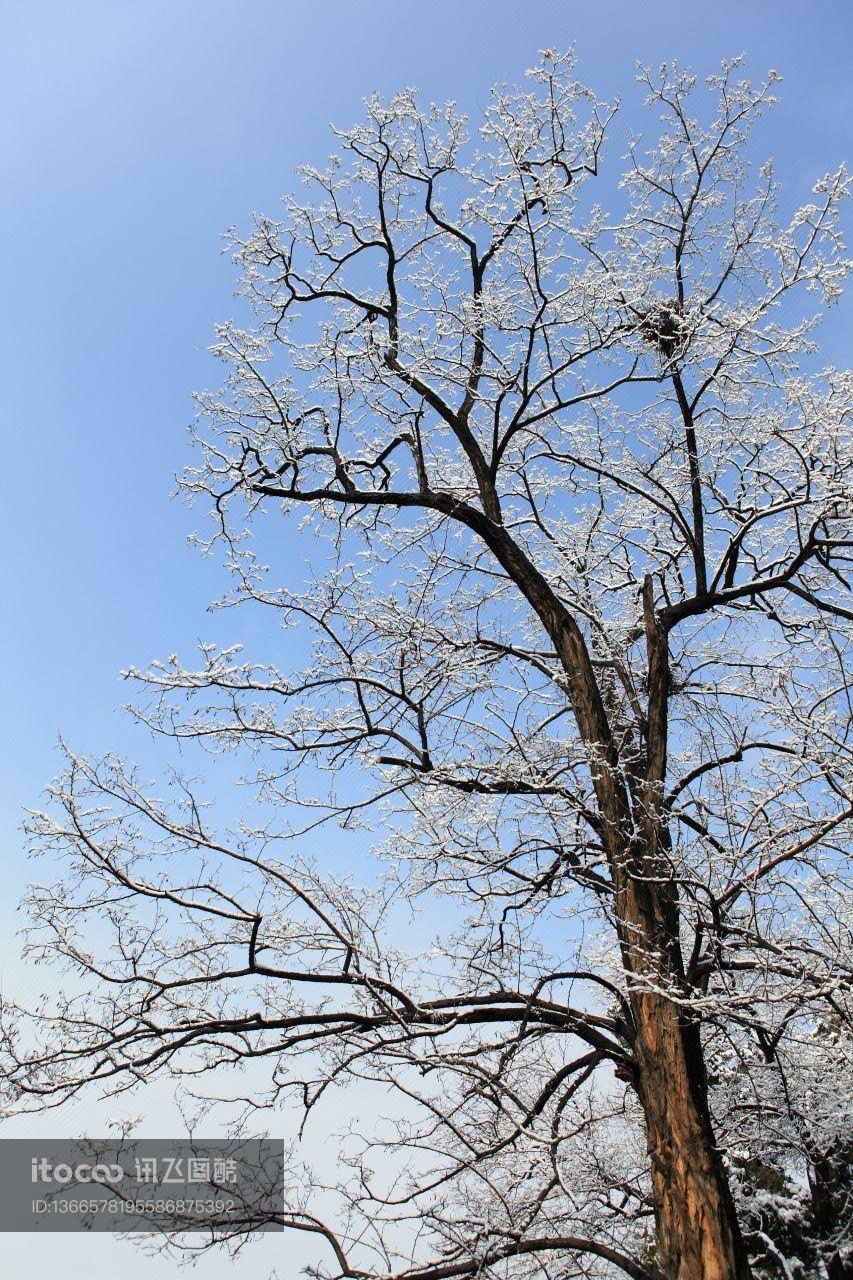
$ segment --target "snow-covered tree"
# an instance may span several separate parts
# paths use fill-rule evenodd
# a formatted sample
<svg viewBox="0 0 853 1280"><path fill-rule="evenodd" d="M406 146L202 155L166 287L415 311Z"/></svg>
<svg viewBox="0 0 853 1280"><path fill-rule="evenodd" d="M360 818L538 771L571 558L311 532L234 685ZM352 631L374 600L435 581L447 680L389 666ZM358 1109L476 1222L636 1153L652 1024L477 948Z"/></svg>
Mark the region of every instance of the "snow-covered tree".
<svg viewBox="0 0 853 1280"><path fill-rule="evenodd" d="M845 1280L853 1274L853 1096L849 1084L853 1068L849 997L839 991L829 1003L839 1006L823 1016L789 1017L776 1033L773 1045L763 1044L747 1029L712 1038L707 1045L712 1102L718 1139L726 1147L744 1232L756 1273L770 1277L828 1276L830 1280Z"/></svg>
<svg viewBox="0 0 853 1280"><path fill-rule="evenodd" d="M303 172L308 194L231 240L253 321L220 328L215 349L228 371L222 393L201 395L197 460L182 484L213 513L207 548L222 547L235 582L227 603L268 611L270 655L206 646L195 666L174 657L141 673L138 716L164 736L247 753L258 807L225 834L186 777L159 800L122 761L75 758L32 826L38 846L67 860L68 875L31 895L35 955L64 959L90 983L44 1005L35 1022L7 1007L4 1070L13 1099L54 1104L94 1082L106 1087L236 1063L268 1064L269 1105L298 1102L310 1113L345 1081L374 1081L398 1098L398 1111L342 1145L345 1177L322 1195L310 1168L289 1193L283 1220L319 1236L317 1276L427 1279L614 1275L719 1280L759 1273L847 1275L843 1165L851 1140L841 1061L848 1054L851 934L844 856L851 816L850 598L853 376L818 363L817 307L837 299L846 270L838 214L849 183L842 168L817 182L811 202L783 219L772 165L753 168L750 134L778 79L751 86L736 59L702 85L675 65L640 74L655 137L634 138L623 177L604 143L616 111L575 80L571 58L547 51L522 89L497 88L473 134L454 106L422 107L414 91L367 103L364 122L338 135L328 170ZM363 851L369 834L375 874L334 878L327 849ZM275 563L285 521L307 563Z"/></svg>

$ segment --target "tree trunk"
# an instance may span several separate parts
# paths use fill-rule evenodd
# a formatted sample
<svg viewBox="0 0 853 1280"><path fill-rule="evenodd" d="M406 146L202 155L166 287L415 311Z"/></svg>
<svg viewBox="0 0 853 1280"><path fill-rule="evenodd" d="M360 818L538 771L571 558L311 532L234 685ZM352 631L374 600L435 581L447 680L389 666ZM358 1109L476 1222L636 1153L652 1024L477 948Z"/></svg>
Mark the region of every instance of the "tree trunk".
<svg viewBox="0 0 853 1280"><path fill-rule="evenodd" d="M623 962L631 983L636 1073L633 1081L645 1115L656 1225L657 1267L666 1280L749 1280L751 1272L726 1174L716 1145L707 1098L707 1081L699 1030L666 993L687 994L680 946L678 896L670 858L671 850L663 799L667 760L670 677L667 634L655 612L652 577L645 577L643 607L648 653L648 694L645 769L634 773L629 797L605 702L581 630L541 576L501 527L483 527L483 537L540 617L560 656L576 721L587 748L602 825L602 835L613 880L615 913Z"/></svg>
<svg viewBox="0 0 853 1280"><path fill-rule="evenodd" d="M675 997L688 995L681 949L678 895L667 817L663 801L667 762L670 678L667 636L656 615L651 577L644 581L643 604L648 653L647 755L644 776L635 780L633 837L625 844L613 839L611 850L616 910L623 961L632 981L631 1002L635 1034L636 1085L645 1117L656 1225L657 1265L667 1280L747 1280L751 1273L726 1173L715 1140L707 1096L707 1076L699 1026Z"/></svg>
<svg viewBox="0 0 853 1280"><path fill-rule="evenodd" d="M688 1023L673 1002L655 993L641 993L634 1002L639 1093L645 1117L656 1223L657 1265L667 1280L747 1280L750 1270L728 1182L715 1142L706 1094L704 1065L697 1026Z"/></svg>
<svg viewBox="0 0 853 1280"><path fill-rule="evenodd" d="M632 980L631 1007L634 1025L635 1086L644 1112L656 1226L656 1265L666 1280L748 1280L751 1272L727 1176L715 1139L708 1101L707 1076L699 1025L673 996L687 994L680 942L677 894L668 857L669 843L665 824L655 823L653 852L642 838L638 843L644 851L618 859L616 904L623 960Z"/></svg>

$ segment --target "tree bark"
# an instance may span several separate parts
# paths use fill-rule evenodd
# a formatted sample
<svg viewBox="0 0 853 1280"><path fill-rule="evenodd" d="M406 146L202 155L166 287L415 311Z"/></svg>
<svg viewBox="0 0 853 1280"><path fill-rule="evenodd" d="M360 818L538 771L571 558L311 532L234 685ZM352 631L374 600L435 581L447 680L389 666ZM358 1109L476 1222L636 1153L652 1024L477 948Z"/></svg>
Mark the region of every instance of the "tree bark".
<svg viewBox="0 0 853 1280"><path fill-rule="evenodd" d="M656 1230L656 1267L667 1280L749 1280L751 1270L727 1176L715 1138L708 1100L707 1075L699 1025L674 997L686 993L679 933L677 893L668 860L658 853L667 843L666 825L656 825L655 849L639 857L635 849L617 862L615 902L623 959L631 986L630 1001L633 1020L634 1085L644 1113Z"/></svg>
<svg viewBox="0 0 853 1280"><path fill-rule="evenodd" d="M750 1270L729 1185L715 1141L706 1095L704 1065L697 1026L688 1023L673 1002L654 993L643 993L634 1001L638 1087L645 1117L656 1226L656 1264L667 1280L747 1280Z"/></svg>

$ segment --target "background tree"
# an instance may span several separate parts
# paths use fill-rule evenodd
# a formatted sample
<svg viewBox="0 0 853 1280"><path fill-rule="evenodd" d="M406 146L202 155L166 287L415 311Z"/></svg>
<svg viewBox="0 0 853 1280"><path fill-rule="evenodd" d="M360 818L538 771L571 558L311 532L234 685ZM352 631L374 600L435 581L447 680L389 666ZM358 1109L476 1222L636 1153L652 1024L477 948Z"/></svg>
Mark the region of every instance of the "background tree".
<svg viewBox="0 0 853 1280"><path fill-rule="evenodd" d="M772 1053L743 1032L734 1053L731 1035L708 1046L712 1092L718 1137L728 1148L741 1219L757 1270L762 1275L850 1277L853 1266L853 1166L851 1144L851 1100L849 1086L851 1049L848 1007L815 1022L813 1016L791 1019Z"/></svg>
<svg viewBox="0 0 853 1280"><path fill-rule="evenodd" d="M14 1097L56 1103L91 1082L113 1085L262 1058L270 1063L270 1105L295 1092L307 1111L347 1078L384 1083L402 1100L395 1124L343 1149L352 1167L333 1217L311 1171L292 1190L284 1220L325 1238L327 1276L521 1276L746 1277L754 1260L782 1272L847 1256L837 1223L817 1227L817 1165L850 1142L847 1129L803 1164L805 1139L775 1153L777 1206L811 1176L813 1232L836 1233L800 1256L756 1208L756 1136L777 1107L788 1049L827 1024L848 1025L850 970L843 855L851 816L848 563L851 544L851 375L815 367L813 296L832 303L847 270L838 229L844 170L817 183L814 200L782 225L772 167L750 170L747 141L777 78L753 88L732 61L708 81L711 111L693 78L672 65L639 76L659 125L654 146L637 139L607 214L598 170L614 111L574 80L571 59L546 51L525 90L496 89L474 143L453 106L421 108L413 91L367 105L365 122L342 134L328 172L304 171L309 197L231 241L256 323L221 327L215 350L229 368L224 393L201 396L200 463L183 477L188 494L212 500L213 532L237 581L227 604L259 604L316 645L300 671L206 646L197 668L173 658L141 674L140 716L160 734L256 753L256 814L221 836L187 778L159 801L121 761L70 759L49 811L32 821L37 844L68 859L68 878L32 894L35 953L64 959L95 982L38 1012L36 1043L20 1010L6 1008L6 1071ZM313 581L280 583L247 538L257 516L300 512ZM382 874L363 889L330 876L322 850L357 825L376 831ZM406 950L403 908L440 903L445 928L429 951ZM747 1068L754 1110L736 1096Z"/></svg>

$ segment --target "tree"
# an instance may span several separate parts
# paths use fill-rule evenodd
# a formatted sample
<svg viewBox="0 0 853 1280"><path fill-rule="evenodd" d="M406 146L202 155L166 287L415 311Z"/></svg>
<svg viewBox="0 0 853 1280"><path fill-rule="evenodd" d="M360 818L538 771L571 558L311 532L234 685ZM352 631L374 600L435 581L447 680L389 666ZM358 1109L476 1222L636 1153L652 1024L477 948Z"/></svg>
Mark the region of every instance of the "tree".
<svg viewBox="0 0 853 1280"><path fill-rule="evenodd" d="M188 779L176 775L170 801L155 799L122 761L70 759L51 808L31 822L37 845L69 860L66 880L32 894L36 955L63 959L94 982L39 1013L37 1040L18 1009L6 1009L6 1073L14 1096L54 1104L80 1089L263 1059L270 1064L270 1104L296 1093L309 1114L334 1085L350 1079L383 1082L401 1099L395 1125L346 1150L352 1167L337 1225L310 1200L310 1174L287 1204L286 1223L325 1238L321 1275L409 1277L605 1275L721 1280L792 1264L754 1215L755 1133L779 1105L779 1063L829 1018L847 1020L851 974L843 856L851 815L848 559L851 553L851 374L817 366L815 297L833 303L848 268L838 228L844 169L817 182L813 201L782 224L772 166L750 167L749 136L778 78L753 88L733 60L703 87L675 65L639 76L660 129L652 147L637 138L609 214L599 202L605 137L616 111L574 80L571 58L546 51L524 90L495 89L475 143L454 106L422 108L412 90L367 104L365 122L341 134L328 171L304 170L308 197L230 240L254 321L220 328L215 351L229 369L223 393L200 396L199 461L182 479L187 494L206 500L236 585L225 603L263 607L315 648L301 671L245 658L236 646L128 673L142 686L137 714L161 735L252 753L257 813L221 836ZM296 513L314 579L280 581L249 542ZM328 873L322 842L372 830L382 875L361 889ZM407 954L403 910L441 903L439 945ZM790 1143L774 1166L779 1193L801 1188ZM753 1110L734 1096L757 1049L767 1069L750 1075ZM106 921L112 942L92 954Z"/></svg>
<svg viewBox="0 0 853 1280"><path fill-rule="evenodd" d="M826 1087L826 1079L841 1081L850 1079L851 1060L849 1006L818 1022L802 1019L787 1027L772 1055L742 1034L736 1055L729 1042L708 1046L717 1134L730 1151L735 1193L756 1273L769 1276L826 1276L831 1280L840 1280L853 1274L853 1149L851 1145L851 1101L849 1090Z"/></svg>

